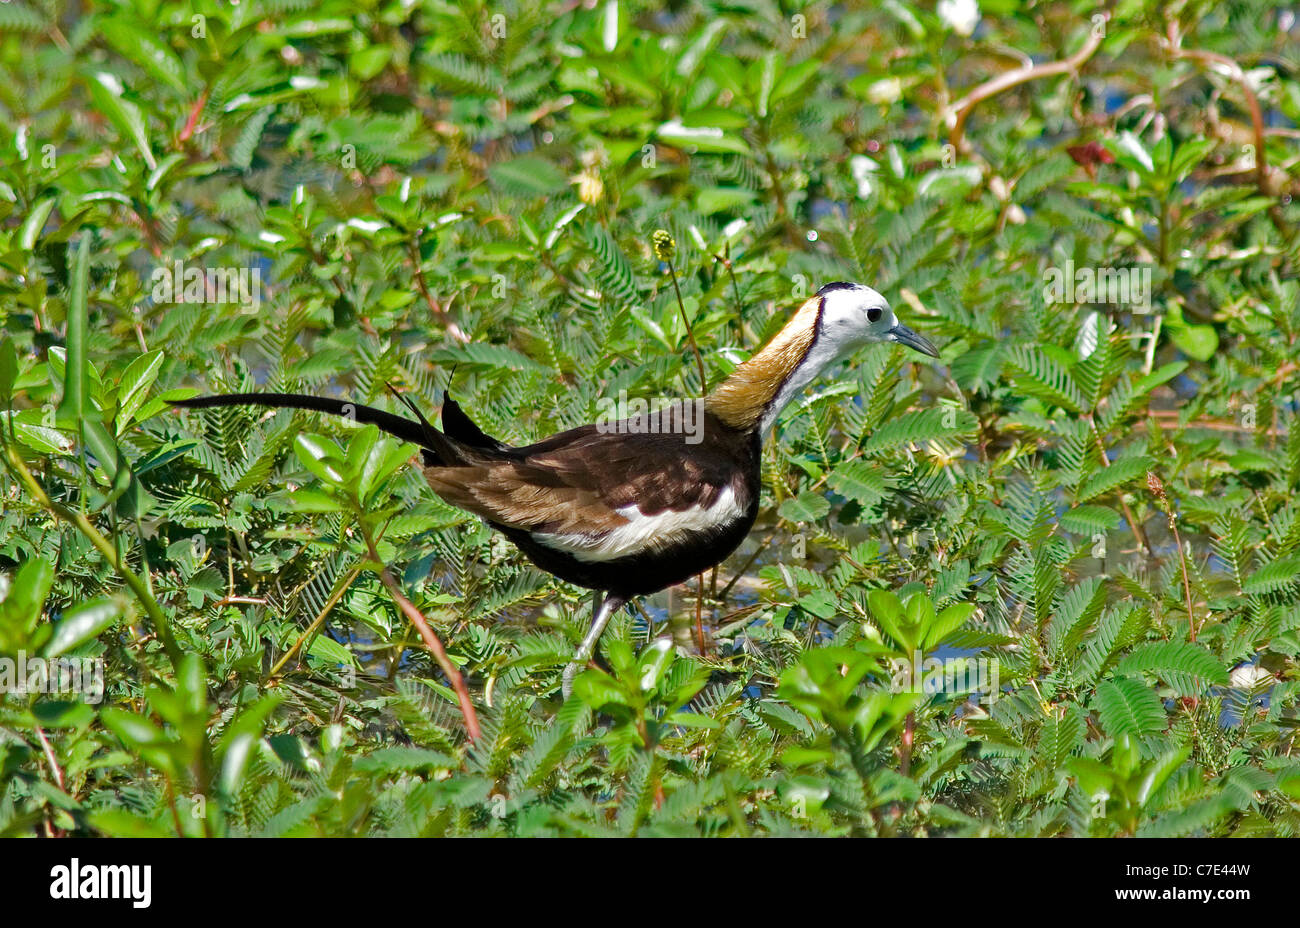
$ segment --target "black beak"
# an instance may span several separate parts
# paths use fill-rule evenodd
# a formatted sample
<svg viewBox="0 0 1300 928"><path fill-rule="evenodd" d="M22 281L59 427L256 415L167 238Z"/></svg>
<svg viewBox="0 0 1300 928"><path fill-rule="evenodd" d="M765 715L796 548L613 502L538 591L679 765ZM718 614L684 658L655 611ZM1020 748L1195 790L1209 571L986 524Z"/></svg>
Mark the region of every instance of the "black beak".
<svg viewBox="0 0 1300 928"><path fill-rule="evenodd" d="M939 351L929 340L900 323L896 323L887 333L888 338L893 341L934 358L940 358Z"/></svg>

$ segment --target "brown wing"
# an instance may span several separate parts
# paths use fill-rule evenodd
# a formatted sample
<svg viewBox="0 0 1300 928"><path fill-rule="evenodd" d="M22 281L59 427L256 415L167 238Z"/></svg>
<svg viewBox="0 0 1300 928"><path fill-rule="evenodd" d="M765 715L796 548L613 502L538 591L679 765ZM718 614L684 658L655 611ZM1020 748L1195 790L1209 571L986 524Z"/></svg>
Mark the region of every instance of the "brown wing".
<svg viewBox="0 0 1300 928"><path fill-rule="evenodd" d="M690 443L686 434L672 432L661 419L657 429L634 420L575 429L503 455L480 453L466 454L464 466L425 468L425 475L433 489L446 500L496 524L533 532L556 533L595 533L617 529L630 521L617 511L634 503L643 515L711 506L725 487L733 485L744 465L736 442L711 440L707 432L698 443Z"/></svg>

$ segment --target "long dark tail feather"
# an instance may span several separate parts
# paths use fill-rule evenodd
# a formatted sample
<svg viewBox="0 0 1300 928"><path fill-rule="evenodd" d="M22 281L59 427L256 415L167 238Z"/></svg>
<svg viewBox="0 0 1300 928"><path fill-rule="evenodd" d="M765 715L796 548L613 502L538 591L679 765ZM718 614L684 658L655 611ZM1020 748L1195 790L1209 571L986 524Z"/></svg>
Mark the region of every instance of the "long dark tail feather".
<svg viewBox="0 0 1300 928"><path fill-rule="evenodd" d="M416 418L421 426L425 440L422 444L427 449L437 448L440 434L433 427L415 403L409 398L397 392L390 384L386 384L387 388L392 396L404 405Z"/></svg>
<svg viewBox="0 0 1300 928"><path fill-rule="evenodd" d="M401 439L418 445L427 451L437 452L431 441L431 431L436 433L428 423L405 418L374 407L337 399L301 394L273 393L235 393L231 394L213 395L173 401L173 405L186 408L205 408L244 405L302 409L342 416L363 424L374 424L383 431Z"/></svg>
<svg viewBox="0 0 1300 928"><path fill-rule="evenodd" d="M243 405L301 409L348 417L361 424L374 424L383 431L421 447L425 466L454 466L464 463L463 447L499 453L507 453L515 449L483 433L449 395L445 395L442 411L444 433L435 428L408 398L393 391L395 396L411 410L417 418L413 420L373 407L342 400L303 394L273 393L241 393L213 395L173 401L173 405L186 408L204 408Z"/></svg>
<svg viewBox="0 0 1300 928"><path fill-rule="evenodd" d="M446 435L464 444L476 448L501 453L509 452L515 450L512 446L505 444L483 432L469 417L452 397L449 392L445 392L442 408L442 428Z"/></svg>

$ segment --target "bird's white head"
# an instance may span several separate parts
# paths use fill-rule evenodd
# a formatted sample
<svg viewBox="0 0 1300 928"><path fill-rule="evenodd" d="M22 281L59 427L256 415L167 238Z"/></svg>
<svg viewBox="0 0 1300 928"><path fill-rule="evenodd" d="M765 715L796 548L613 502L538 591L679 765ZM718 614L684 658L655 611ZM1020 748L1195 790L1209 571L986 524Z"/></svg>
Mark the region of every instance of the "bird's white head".
<svg viewBox="0 0 1300 928"><path fill-rule="evenodd" d="M935 358L940 352L927 339L898 322L887 301L878 291L864 285L840 282L824 285L767 344L710 393L707 404L725 423L738 428L759 427L765 432L772 427L784 406L827 367L852 351L872 343L898 343Z"/></svg>
<svg viewBox="0 0 1300 928"><path fill-rule="evenodd" d="M824 351L832 357L839 357L868 344L884 342L897 343L937 358L939 353L933 344L917 333L898 322L888 302L878 291L861 284L842 282L825 284L817 293L821 301L816 337L817 341L824 341Z"/></svg>

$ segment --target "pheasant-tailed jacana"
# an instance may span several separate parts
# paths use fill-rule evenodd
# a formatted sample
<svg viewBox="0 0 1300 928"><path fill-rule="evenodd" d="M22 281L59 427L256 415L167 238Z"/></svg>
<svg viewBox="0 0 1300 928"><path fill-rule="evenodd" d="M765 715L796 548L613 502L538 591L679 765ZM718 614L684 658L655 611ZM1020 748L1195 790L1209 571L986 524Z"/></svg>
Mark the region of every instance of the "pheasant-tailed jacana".
<svg viewBox="0 0 1300 928"><path fill-rule="evenodd" d="M824 285L763 348L735 370L698 405L686 400L616 422L580 426L525 447L513 447L486 436L448 395L442 408L442 429L364 405L310 395L257 393L205 396L175 403L190 408L237 405L298 408L348 416L421 446L426 480L443 499L481 517L517 545L538 567L568 582L597 591L591 627L563 676L563 691L567 697L574 674L586 663L611 615L633 597L653 593L697 575L731 555L748 533L759 509L761 443L785 405L836 360L867 343L896 342L937 358L939 353L929 341L898 322L883 295L864 285L840 282Z"/></svg>

